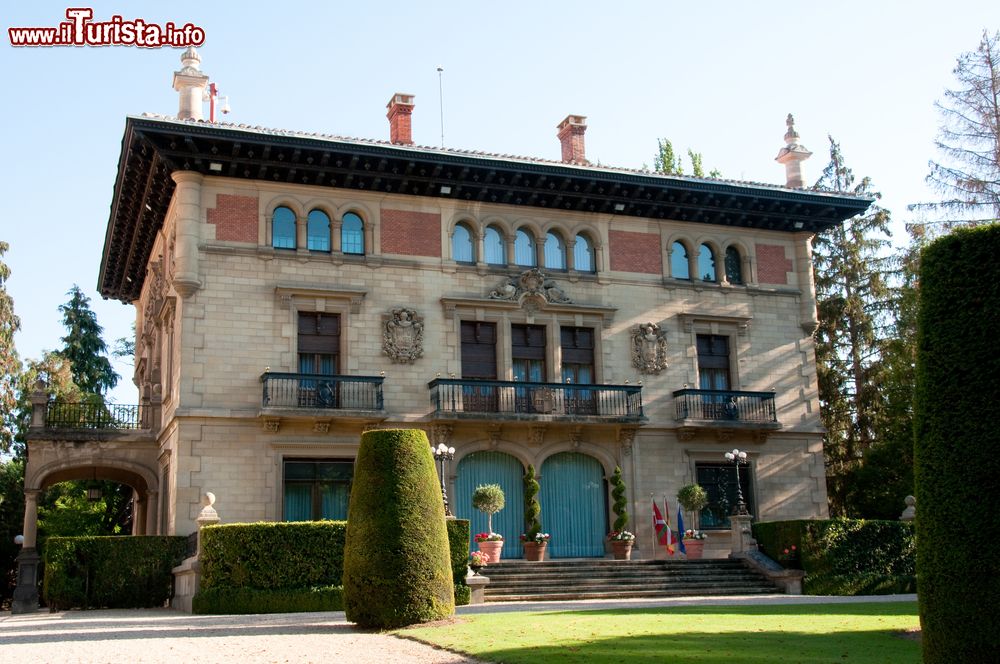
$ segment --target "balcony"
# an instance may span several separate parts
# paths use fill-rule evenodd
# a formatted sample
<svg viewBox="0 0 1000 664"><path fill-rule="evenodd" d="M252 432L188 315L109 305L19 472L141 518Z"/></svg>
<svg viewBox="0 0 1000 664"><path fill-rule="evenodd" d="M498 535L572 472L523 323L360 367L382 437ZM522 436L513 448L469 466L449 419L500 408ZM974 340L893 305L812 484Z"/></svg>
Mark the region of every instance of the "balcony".
<svg viewBox="0 0 1000 664"><path fill-rule="evenodd" d="M433 417L441 419L457 419L588 422L621 423L636 423L644 420L640 386L620 385L594 385L511 381L446 379L438 378L429 383L431 401L434 408Z"/></svg>
<svg viewBox="0 0 1000 664"><path fill-rule="evenodd" d="M708 429L720 431L742 430L756 432L766 435L767 431L780 429L781 425L777 419L774 392L761 392L718 390L683 389L673 392L676 409L676 421L681 424L682 432L692 433L699 429Z"/></svg>
<svg viewBox="0 0 1000 664"><path fill-rule="evenodd" d="M271 431L276 431L281 417L300 417L311 418L317 422L317 432L323 428L321 424L332 419L366 421L381 419L383 407L383 376L358 376L265 372L260 378L262 385L262 407L261 416L265 418L266 428Z"/></svg>
<svg viewBox="0 0 1000 664"><path fill-rule="evenodd" d="M74 403L50 402L47 406L45 416L45 427L50 429L119 430L138 430L149 429L149 409L142 408L138 405L130 405L103 403Z"/></svg>

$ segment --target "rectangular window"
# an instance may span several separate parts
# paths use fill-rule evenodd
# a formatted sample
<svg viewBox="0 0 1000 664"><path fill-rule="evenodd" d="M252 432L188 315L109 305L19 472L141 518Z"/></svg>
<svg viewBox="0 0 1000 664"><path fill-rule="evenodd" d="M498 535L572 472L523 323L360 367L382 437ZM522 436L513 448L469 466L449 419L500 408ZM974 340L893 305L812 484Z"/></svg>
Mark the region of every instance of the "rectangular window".
<svg viewBox="0 0 1000 664"><path fill-rule="evenodd" d="M595 337L593 328L571 327L560 327L560 337L562 360L562 382L572 385L592 385L596 379L594 371L594 353ZM594 392L590 390L564 388L566 392L566 414L594 415L597 411Z"/></svg>
<svg viewBox="0 0 1000 664"><path fill-rule="evenodd" d="M496 343L496 324L472 321L462 321L460 331L461 341L462 379L485 380L497 380ZM496 412L498 408L498 393L495 385L463 387L463 407L466 412Z"/></svg>
<svg viewBox="0 0 1000 664"><path fill-rule="evenodd" d="M699 388L705 390L731 390L730 371L729 337L718 335L697 335L697 345L699 376Z"/></svg>
<svg viewBox="0 0 1000 664"><path fill-rule="evenodd" d="M284 521L301 521L326 519L335 520L346 520L353 472L353 461L301 460L286 460L284 464Z"/></svg>
<svg viewBox="0 0 1000 664"><path fill-rule="evenodd" d="M545 359L546 351L546 331L544 326L528 325L511 325L511 337L513 372L515 380L531 382L544 382L546 378L546 363Z"/></svg>
<svg viewBox="0 0 1000 664"><path fill-rule="evenodd" d="M308 374L330 376L338 374L340 365L340 316L336 314L309 312L299 312L298 317L298 368L300 374ZM339 385L333 381L308 378L299 381L298 405L304 407L339 408Z"/></svg>
<svg viewBox="0 0 1000 664"><path fill-rule="evenodd" d="M730 529L729 517L737 505L738 497L736 486L736 471L733 463L696 463L696 481L708 492L709 504L700 512L700 527L707 530L714 529ZM751 466L742 464L739 470L741 491L749 513L755 514L751 477Z"/></svg>

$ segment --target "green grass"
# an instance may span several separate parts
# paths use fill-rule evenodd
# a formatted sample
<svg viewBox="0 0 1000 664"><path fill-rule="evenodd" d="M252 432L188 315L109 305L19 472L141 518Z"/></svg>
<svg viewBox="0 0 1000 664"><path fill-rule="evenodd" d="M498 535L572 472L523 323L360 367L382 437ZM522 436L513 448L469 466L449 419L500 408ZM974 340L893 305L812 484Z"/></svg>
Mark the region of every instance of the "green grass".
<svg viewBox="0 0 1000 664"><path fill-rule="evenodd" d="M897 634L919 627L916 602L805 605L680 607L645 609L482 614L463 616L454 623L410 628L396 634L490 661L511 664L545 662L629 663L639 661L679 664L693 662L700 664L782 664L827 662L883 664L901 662L921 662L920 644Z"/></svg>

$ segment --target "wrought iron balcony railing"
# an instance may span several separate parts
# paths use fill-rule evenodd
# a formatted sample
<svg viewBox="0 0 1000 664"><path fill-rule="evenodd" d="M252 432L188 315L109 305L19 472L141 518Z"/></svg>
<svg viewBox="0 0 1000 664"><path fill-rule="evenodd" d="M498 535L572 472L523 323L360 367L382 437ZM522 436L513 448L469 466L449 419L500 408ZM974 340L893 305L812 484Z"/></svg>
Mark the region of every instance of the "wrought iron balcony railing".
<svg viewBox="0 0 1000 664"><path fill-rule="evenodd" d="M383 409L383 376L355 376L267 372L260 377L263 385L262 407L267 408L286 408L303 409L379 411Z"/></svg>
<svg viewBox="0 0 1000 664"><path fill-rule="evenodd" d="M550 415L556 416L613 418L617 420L640 420L643 416L641 386L616 385L576 384L438 378L429 383L431 401L437 415L455 414L478 415Z"/></svg>
<svg viewBox="0 0 1000 664"><path fill-rule="evenodd" d="M674 392L677 420L702 420L717 423L752 423L777 424L774 392L760 392L717 390L683 389Z"/></svg>
<svg viewBox="0 0 1000 664"><path fill-rule="evenodd" d="M136 405L101 403L79 403L49 402L45 409L45 424L46 428L61 429L141 430L150 428L149 409Z"/></svg>

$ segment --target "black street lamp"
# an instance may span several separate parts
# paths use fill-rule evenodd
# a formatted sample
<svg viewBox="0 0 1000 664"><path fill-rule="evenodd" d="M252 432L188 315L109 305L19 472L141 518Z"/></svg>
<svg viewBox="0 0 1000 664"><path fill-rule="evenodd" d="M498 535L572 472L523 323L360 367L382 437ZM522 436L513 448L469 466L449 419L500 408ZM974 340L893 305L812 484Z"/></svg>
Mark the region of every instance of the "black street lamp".
<svg viewBox="0 0 1000 664"><path fill-rule="evenodd" d="M449 517L453 516L450 511L447 497L445 477L445 461L449 462L454 458L455 448L449 447L441 442L437 448L431 447L432 454L438 463L442 494L446 516Z"/></svg>
<svg viewBox="0 0 1000 664"><path fill-rule="evenodd" d="M725 458L734 464L736 473L737 503L732 514L740 516L748 515L747 507L742 493L739 470L741 464L747 464L747 453L734 448L731 452L725 452Z"/></svg>

